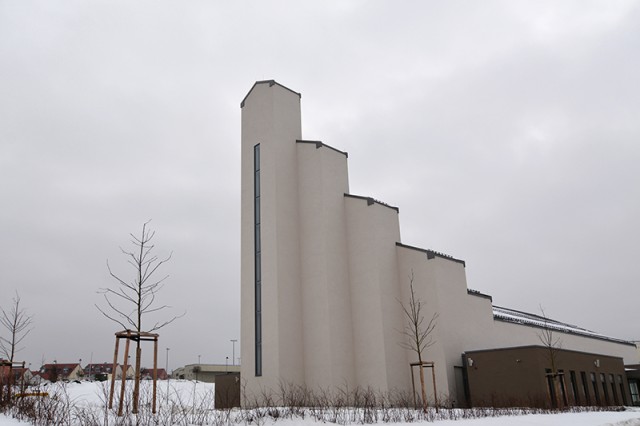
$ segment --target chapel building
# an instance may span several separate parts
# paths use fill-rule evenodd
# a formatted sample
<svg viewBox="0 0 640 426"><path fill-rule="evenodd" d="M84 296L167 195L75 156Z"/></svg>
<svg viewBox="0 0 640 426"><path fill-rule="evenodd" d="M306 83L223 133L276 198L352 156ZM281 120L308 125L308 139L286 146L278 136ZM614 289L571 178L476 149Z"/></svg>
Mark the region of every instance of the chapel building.
<svg viewBox="0 0 640 426"><path fill-rule="evenodd" d="M520 404L527 398L532 405L558 399L550 394L559 391L550 384L540 338L541 330L552 328L562 342L562 393L567 405L590 405L605 405L605 392L611 405L631 402L623 364L638 363L635 344L539 316L492 305L492 297L467 288L464 261L448 255L403 243L400 236L399 209L364 194L352 194L349 189L347 153L324 143L302 138L300 94L274 81L257 81L241 103L242 118L241 177L241 372L245 400L288 384L314 389L352 389L359 387L382 391L413 392L411 363L417 362L416 354L401 345L406 318L399 301L408 303L411 278L418 298L424 303L425 322L437 313L437 324L431 336L434 344L426 350L425 359L434 364L436 395L430 382L428 398L459 406ZM521 375L527 388L513 385Z"/></svg>

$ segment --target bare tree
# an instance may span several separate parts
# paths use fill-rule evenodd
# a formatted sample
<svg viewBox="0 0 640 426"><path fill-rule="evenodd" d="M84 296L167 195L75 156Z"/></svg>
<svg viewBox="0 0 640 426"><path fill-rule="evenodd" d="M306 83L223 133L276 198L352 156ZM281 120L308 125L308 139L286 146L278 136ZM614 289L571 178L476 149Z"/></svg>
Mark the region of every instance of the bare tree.
<svg viewBox="0 0 640 426"><path fill-rule="evenodd" d="M414 274L411 270L410 281L410 291L408 305L399 301L407 321L402 333L407 339L399 344L406 349L415 352L418 358L423 410L426 412L427 408L426 386L425 383L423 365L423 355L428 347L432 346L435 342L431 336L437 324L438 313L434 313L426 324L423 310L424 304L422 300L416 297L414 286Z"/></svg>
<svg viewBox="0 0 640 426"><path fill-rule="evenodd" d="M104 309L97 305L95 306L104 316L118 324L126 330L134 330L138 333L155 331L171 323L185 314L177 315L165 320L154 321L150 326L143 326L143 319L146 315L167 309L169 305L160 305L156 303L156 298L159 292L163 287L168 275L158 276L159 269L171 259L172 253L162 259L154 253L155 246L152 242L156 232L149 229L149 220L143 224L140 236L130 234L133 249L129 250L121 249L134 272L129 280L115 273L107 260L107 267L109 274L117 283L115 287L99 289L99 293L103 294L108 310ZM137 412L137 396L139 392L141 351L140 344L141 338L136 338L136 360L134 389L133 412Z"/></svg>
<svg viewBox="0 0 640 426"><path fill-rule="evenodd" d="M548 375L551 381L554 395L550 395L553 404L558 408L562 408L563 400L560 395L561 389L561 383L560 385L561 375L557 368L558 355L562 347L562 340L555 334L554 329L550 326L548 318L542 306L540 306L541 316L543 319L543 327L538 334L538 338L546 350L547 358L550 368L550 372Z"/></svg>
<svg viewBox="0 0 640 426"><path fill-rule="evenodd" d="M0 351L3 357L7 359L9 365L8 394L9 398L13 377L13 371L12 371L16 353L23 349L20 345L22 342L32 330L33 317L28 314L25 309L21 307L21 299L17 291L16 292L9 309L0 308L0 323L7 333L6 337L0 335Z"/></svg>

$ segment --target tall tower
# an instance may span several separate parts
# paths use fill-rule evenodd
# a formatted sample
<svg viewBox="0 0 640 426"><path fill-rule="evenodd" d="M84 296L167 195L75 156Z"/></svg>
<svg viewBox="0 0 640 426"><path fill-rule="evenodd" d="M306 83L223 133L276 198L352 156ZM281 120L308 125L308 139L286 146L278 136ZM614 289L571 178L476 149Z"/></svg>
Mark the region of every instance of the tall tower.
<svg viewBox="0 0 640 426"><path fill-rule="evenodd" d="M347 154L317 141L301 140L300 95L273 81L260 81L254 85L242 103L242 270L241 275L242 297L242 375L249 392L257 393L267 389L277 390L282 382L314 388L353 386L356 375L355 368L346 222L347 218L345 195L348 191Z"/></svg>
<svg viewBox="0 0 640 426"><path fill-rule="evenodd" d="M296 140L301 139L300 95L273 81L257 81L242 102L241 197L241 308L242 376L257 388L277 389L279 381L303 383L303 352L297 349L302 339L302 320L298 234L298 174L296 156Z"/></svg>
<svg viewBox="0 0 640 426"><path fill-rule="evenodd" d="M402 313L397 304L399 295L396 244L400 239L397 209L369 198L349 195L347 154L318 141L303 140L301 136L300 94L271 80L256 82L242 102L242 132L241 305L242 376L247 394L259 395L264 391L277 391L281 384L292 384L313 389L333 389L358 386L382 390L407 387L406 353L397 343L397 329L402 328Z"/></svg>

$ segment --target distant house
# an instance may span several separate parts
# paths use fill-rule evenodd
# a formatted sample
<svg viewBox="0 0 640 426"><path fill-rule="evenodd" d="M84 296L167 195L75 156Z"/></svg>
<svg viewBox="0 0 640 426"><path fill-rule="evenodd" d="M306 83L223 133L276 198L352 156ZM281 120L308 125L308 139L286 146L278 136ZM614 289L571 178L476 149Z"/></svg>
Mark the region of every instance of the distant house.
<svg viewBox="0 0 640 426"><path fill-rule="evenodd" d="M152 380L153 378L153 369L151 368L141 368L141 379L144 380ZM168 376L167 371L163 368L158 368L157 371L157 379L160 380L167 380Z"/></svg>
<svg viewBox="0 0 640 426"><path fill-rule="evenodd" d="M111 378L113 371L113 363L102 362L104 363L96 363L88 364L84 367L85 377L90 380L98 380L102 381ZM116 366L116 378L121 378L122 374L122 368L118 363Z"/></svg>
<svg viewBox="0 0 640 426"><path fill-rule="evenodd" d="M32 384L33 377L33 373L27 368L12 368L13 379L13 383L21 385L28 385Z"/></svg>
<svg viewBox="0 0 640 426"><path fill-rule="evenodd" d="M133 379L135 375L135 372L133 366L129 364L125 373L125 378L128 379ZM122 377L122 366L118 364L118 370L119 370L116 375L116 379L121 379Z"/></svg>
<svg viewBox="0 0 640 426"><path fill-rule="evenodd" d="M46 380L41 376L40 371L31 371L30 385L39 385L41 384Z"/></svg>
<svg viewBox="0 0 640 426"><path fill-rule="evenodd" d="M240 372L240 365L212 364L189 364L182 367L178 368L173 371L172 378L189 380L193 380L211 383L216 383L216 378L217 376Z"/></svg>
<svg viewBox="0 0 640 426"><path fill-rule="evenodd" d="M85 377L91 380L106 380L111 378L113 373L113 363L108 363L104 362L102 363L97 363L87 364L84 369ZM122 379L122 365L116 364L115 375L116 379ZM134 377L134 371L132 365L127 366L126 378L130 379Z"/></svg>
<svg viewBox="0 0 640 426"><path fill-rule="evenodd" d="M0 384L4 384L7 381L10 374L10 369L11 363L8 361L0 358Z"/></svg>
<svg viewBox="0 0 640 426"><path fill-rule="evenodd" d="M45 380L52 382L61 380L63 381L78 380L84 378L84 372L79 363L70 363L66 364L62 363L54 363L50 364L46 364L42 366L39 372L41 377Z"/></svg>
<svg viewBox="0 0 640 426"><path fill-rule="evenodd" d="M33 375L31 371L27 368L21 367L17 367L17 365L22 365L23 367L24 363L14 363L13 369L11 366L11 362L7 360L0 359L0 383L4 384L7 383L10 376L13 376L12 383L15 384L31 384L31 380Z"/></svg>

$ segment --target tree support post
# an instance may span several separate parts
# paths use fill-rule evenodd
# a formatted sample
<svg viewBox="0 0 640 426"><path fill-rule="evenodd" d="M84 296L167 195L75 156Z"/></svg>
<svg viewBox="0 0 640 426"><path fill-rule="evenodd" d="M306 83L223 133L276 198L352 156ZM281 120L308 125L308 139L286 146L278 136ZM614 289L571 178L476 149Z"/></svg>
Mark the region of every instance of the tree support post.
<svg viewBox="0 0 640 426"><path fill-rule="evenodd" d="M421 375L423 374L423 368L430 368L432 372L432 380L434 392L434 402L437 413L439 410L438 405L437 392L435 372L435 362L425 361L422 362L416 362L410 363L411 371L411 376L413 393L414 407L418 408L417 407L416 397L415 382L413 370L414 367L419 367ZM425 401L423 401L423 406L425 406Z"/></svg>
<svg viewBox="0 0 640 426"><path fill-rule="evenodd" d="M157 359L158 343L158 339L156 338L155 337L154 341L153 376L153 398L152 413L156 415L156 405L157 385Z"/></svg>
<svg viewBox="0 0 640 426"><path fill-rule="evenodd" d="M137 415L139 404L140 368L141 354L140 341L154 341L153 366L153 390L152 413L156 415L157 409L157 364L158 334L146 332L140 332L129 330L121 331L116 333L116 338L114 354L114 360L112 372L112 380L110 388L109 401L109 410L113 405L113 398L115 387L116 372L119 349L119 340L122 338L126 339L123 363L122 380L120 391L120 399L118 407L118 416L122 416L124 401L127 374L130 342L135 340L136 344L136 370L132 406L132 413Z"/></svg>
<svg viewBox="0 0 640 426"><path fill-rule="evenodd" d="M121 377L121 384L120 397L118 411L118 416L122 416L123 412L123 407L125 392L126 376L128 369L128 362L130 339L130 333L127 333L127 338L125 344L125 348L123 364L123 369Z"/></svg>
<svg viewBox="0 0 640 426"><path fill-rule="evenodd" d="M431 365L432 374L432 378L434 391L434 402L436 410L436 412L439 412L438 402L437 395L436 381L435 372L435 366L433 362Z"/></svg>
<svg viewBox="0 0 640 426"><path fill-rule="evenodd" d="M110 387L109 402L108 409L112 409L113 402L113 398L115 386L115 382L117 367L117 359L119 348L119 340L120 339L116 338L114 353L112 370L111 371L112 378ZM93 366L90 367L93 368Z"/></svg>

